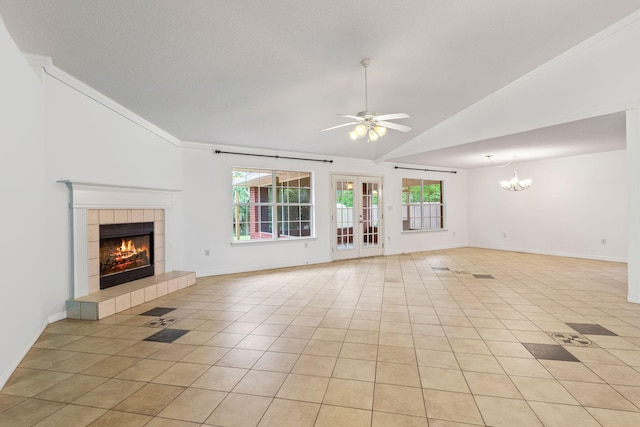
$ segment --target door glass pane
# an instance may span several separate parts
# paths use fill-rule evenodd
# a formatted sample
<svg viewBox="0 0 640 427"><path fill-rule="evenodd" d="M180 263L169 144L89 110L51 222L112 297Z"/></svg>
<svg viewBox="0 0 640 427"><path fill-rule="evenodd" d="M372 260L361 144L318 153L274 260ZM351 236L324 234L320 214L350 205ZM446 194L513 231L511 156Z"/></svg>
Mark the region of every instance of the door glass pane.
<svg viewBox="0 0 640 427"><path fill-rule="evenodd" d="M335 190L336 210L336 222L337 250L345 250L354 248L354 244L353 240L354 230L353 193L354 181L337 181Z"/></svg>
<svg viewBox="0 0 640 427"><path fill-rule="evenodd" d="M379 228L379 213L378 204L379 196L377 183L369 182L364 182L362 185L362 228L363 232L362 239L363 247L378 246Z"/></svg>

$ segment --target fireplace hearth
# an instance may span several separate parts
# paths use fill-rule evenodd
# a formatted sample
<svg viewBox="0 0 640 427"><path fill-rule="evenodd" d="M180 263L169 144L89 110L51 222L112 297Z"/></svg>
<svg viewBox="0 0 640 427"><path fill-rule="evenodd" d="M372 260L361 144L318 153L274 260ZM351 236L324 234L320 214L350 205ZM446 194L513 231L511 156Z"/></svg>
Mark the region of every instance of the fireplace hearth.
<svg viewBox="0 0 640 427"><path fill-rule="evenodd" d="M105 289L114 286L154 275L154 222L143 222L141 223L109 224L100 225L99 261L100 265L100 289Z"/></svg>

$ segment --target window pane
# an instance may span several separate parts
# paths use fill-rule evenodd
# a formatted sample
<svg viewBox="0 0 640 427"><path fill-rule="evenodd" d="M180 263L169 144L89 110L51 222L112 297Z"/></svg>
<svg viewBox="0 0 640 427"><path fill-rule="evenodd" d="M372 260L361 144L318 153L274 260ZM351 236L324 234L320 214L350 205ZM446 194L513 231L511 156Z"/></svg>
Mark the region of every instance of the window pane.
<svg viewBox="0 0 640 427"><path fill-rule="evenodd" d="M304 189L300 189L300 202L303 203L310 203L310 189L306 188L302 188Z"/></svg>

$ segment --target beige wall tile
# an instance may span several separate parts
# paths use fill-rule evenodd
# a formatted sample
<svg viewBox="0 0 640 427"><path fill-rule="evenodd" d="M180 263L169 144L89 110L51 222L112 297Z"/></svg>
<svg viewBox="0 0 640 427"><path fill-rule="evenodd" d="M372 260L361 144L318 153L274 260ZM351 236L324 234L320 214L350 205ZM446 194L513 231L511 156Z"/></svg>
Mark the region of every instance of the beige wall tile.
<svg viewBox="0 0 640 427"><path fill-rule="evenodd" d="M99 262L92 262L88 263L88 272L89 276L99 276Z"/></svg>
<svg viewBox="0 0 640 427"><path fill-rule="evenodd" d="M99 241L95 241L93 242L89 242L88 245L88 257L90 260L93 259L99 259Z"/></svg>
<svg viewBox="0 0 640 427"><path fill-rule="evenodd" d="M133 307L141 304L144 303L144 289L140 289L135 291L131 292L131 307Z"/></svg>
<svg viewBox="0 0 640 427"><path fill-rule="evenodd" d="M67 318L76 319L81 319L81 304L79 301L67 300L66 305L66 310Z"/></svg>
<svg viewBox="0 0 640 427"><path fill-rule="evenodd" d="M188 286L194 285L196 282L196 273L189 273L187 277L187 280Z"/></svg>
<svg viewBox="0 0 640 427"><path fill-rule="evenodd" d="M116 313L115 304L115 298L112 298L98 303L98 319L101 319L112 315Z"/></svg>
<svg viewBox="0 0 640 427"><path fill-rule="evenodd" d="M165 227L164 229L164 221L159 221L156 219L154 223L154 232L157 236L158 235L164 236L165 232L164 234Z"/></svg>
<svg viewBox="0 0 640 427"><path fill-rule="evenodd" d="M88 242L98 242L99 240L99 225L95 224L93 225L88 225L87 228L87 236Z"/></svg>
<svg viewBox="0 0 640 427"><path fill-rule="evenodd" d="M165 266L163 261L159 261L161 262L155 262L154 265L154 273L155 275L164 274L165 272ZM168 292L173 292L169 290ZM177 282L176 285L177 287Z"/></svg>
<svg viewBox="0 0 640 427"><path fill-rule="evenodd" d="M156 285L157 289L157 297L160 297L166 295L168 292L168 286L167 282L161 282Z"/></svg>
<svg viewBox="0 0 640 427"><path fill-rule="evenodd" d="M144 288L144 296L145 302L147 302L153 300L157 298L157 289L156 285L153 285L148 287Z"/></svg>
<svg viewBox="0 0 640 427"><path fill-rule="evenodd" d="M115 298L115 307L116 313L129 309L131 306L131 297L130 293L126 293Z"/></svg>
<svg viewBox="0 0 640 427"><path fill-rule="evenodd" d="M99 211L99 223L102 224L113 224L115 220L114 215L114 210L110 209L102 209L100 210Z"/></svg>
<svg viewBox="0 0 640 427"><path fill-rule="evenodd" d="M134 209L130 211L131 216L129 220L133 223L142 222L144 221L144 215L143 210L139 209Z"/></svg>
<svg viewBox="0 0 640 427"><path fill-rule="evenodd" d="M114 210L114 221L119 224L122 223L128 223L129 219L128 210L118 209L119 210Z"/></svg>
<svg viewBox="0 0 640 427"><path fill-rule="evenodd" d="M99 291L100 289L99 278L100 280L99 275L92 275L94 276L89 276L89 293L94 293Z"/></svg>
<svg viewBox="0 0 640 427"><path fill-rule="evenodd" d="M176 279L172 279L167 282L168 289L167 287L168 294L169 293L175 292L178 288L178 280ZM160 274L159 270L158 272L157 270L156 274Z"/></svg>
<svg viewBox="0 0 640 427"><path fill-rule="evenodd" d="M154 210L146 209L143 212L143 222L153 222L155 218L155 212Z"/></svg>
<svg viewBox="0 0 640 427"><path fill-rule="evenodd" d="M99 211L96 209L88 209L87 212L87 224L91 225L98 224L99 224Z"/></svg>
<svg viewBox="0 0 640 427"><path fill-rule="evenodd" d="M82 302L81 305L81 319L86 320L98 320L97 305L96 303L90 302Z"/></svg>

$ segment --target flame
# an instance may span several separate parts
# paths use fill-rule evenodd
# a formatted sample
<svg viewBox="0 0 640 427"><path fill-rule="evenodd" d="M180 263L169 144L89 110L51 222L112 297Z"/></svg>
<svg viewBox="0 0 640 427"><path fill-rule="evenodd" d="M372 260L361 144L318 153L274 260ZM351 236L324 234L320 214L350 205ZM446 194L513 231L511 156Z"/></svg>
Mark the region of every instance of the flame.
<svg viewBox="0 0 640 427"><path fill-rule="evenodd" d="M134 242L132 240L128 240L122 239L121 245L114 248L115 250L110 254L120 258L127 258L147 250L147 248L143 247L139 248L135 246Z"/></svg>

